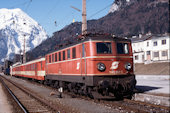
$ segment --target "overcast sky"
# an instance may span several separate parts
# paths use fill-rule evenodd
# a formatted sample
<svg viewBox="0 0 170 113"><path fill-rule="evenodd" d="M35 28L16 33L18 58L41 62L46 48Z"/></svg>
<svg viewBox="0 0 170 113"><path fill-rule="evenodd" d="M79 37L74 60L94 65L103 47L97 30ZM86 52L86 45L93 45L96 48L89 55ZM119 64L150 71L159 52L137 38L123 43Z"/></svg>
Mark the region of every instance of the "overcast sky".
<svg viewBox="0 0 170 113"><path fill-rule="evenodd" d="M16 8L20 8L41 25L43 26L43 27L50 36L52 35L52 33L61 29L65 26L68 25L75 19L75 21L81 21L81 12L78 11L70 7L73 6L81 10L82 8L82 0L0 0L0 8L6 8L11 9ZM87 20L96 19L100 18L106 15L108 12L110 8L110 7L114 0L87 0ZM55 23L56 20L56 25Z"/></svg>

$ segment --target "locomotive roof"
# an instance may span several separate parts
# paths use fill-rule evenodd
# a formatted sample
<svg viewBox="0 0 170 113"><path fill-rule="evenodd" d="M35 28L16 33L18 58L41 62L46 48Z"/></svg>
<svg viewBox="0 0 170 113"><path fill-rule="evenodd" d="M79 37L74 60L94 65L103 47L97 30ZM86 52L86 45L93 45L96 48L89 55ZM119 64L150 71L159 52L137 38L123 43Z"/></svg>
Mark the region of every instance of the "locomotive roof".
<svg viewBox="0 0 170 113"><path fill-rule="evenodd" d="M22 66L35 63L38 62L46 60L45 59L43 56L42 58L34 59L36 60L29 61L23 64L24 63L18 62L15 64L11 66L15 67Z"/></svg>
<svg viewBox="0 0 170 113"><path fill-rule="evenodd" d="M76 45L80 43L84 43L83 42L96 40L97 42L97 40L100 41L124 41L131 42L131 40L129 39L124 38L120 37L115 37L111 35L107 34L88 34L84 36L82 35L77 36L75 40L77 40L73 43L69 44L65 44L65 46L63 43L62 47L59 48L54 51L47 54L46 55L50 54L63 49L69 47Z"/></svg>
<svg viewBox="0 0 170 113"><path fill-rule="evenodd" d="M119 37L115 37L111 35L106 34L102 35L91 35L85 36L85 40L82 41L93 40L103 40L106 41L104 40L117 41L129 41L131 40Z"/></svg>

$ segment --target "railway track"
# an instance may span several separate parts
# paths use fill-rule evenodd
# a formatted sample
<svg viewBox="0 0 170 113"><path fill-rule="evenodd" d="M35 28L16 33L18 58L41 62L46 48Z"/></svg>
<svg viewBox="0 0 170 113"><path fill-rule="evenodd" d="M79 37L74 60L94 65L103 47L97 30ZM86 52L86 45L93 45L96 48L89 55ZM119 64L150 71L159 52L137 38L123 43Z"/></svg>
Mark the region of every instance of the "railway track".
<svg viewBox="0 0 170 113"><path fill-rule="evenodd" d="M144 102L132 100L128 99L118 100L114 98L110 99L92 99L88 97L83 96L74 94L69 92L65 92L69 95L74 98L79 98L91 101L94 101L96 103L104 104L105 106L110 107L114 109L118 109L123 112L130 113L170 113L170 108L166 106L157 105Z"/></svg>
<svg viewBox="0 0 170 113"><path fill-rule="evenodd" d="M106 104L106 105L111 107L115 107L115 109L124 110L127 112L140 113L169 113L170 111L169 111L170 109L167 107L162 106L158 105L155 105L143 102L137 101L126 99L118 101L102 101L102 103Z"/></svg>
<svg viewBox="0 0 170 113"><path fill-rule="evenodd" d="M17 107L17 111L14 112L19 112L28 113L27 109L26 109L18 99L14 94L8 87L2 79L0 76L0 82L3 86L3 88L5 88L6 95L7 95L9 100L9 97L11 101L11 98L13 102L12 105L14 105L14 102L15 104ZM16 105L16 104L17 104L18 105Z"/></svg>
<svg viewBox="0 0 170 113"><path fill-rule="evenodd" d="M22 111L24 113L51 113L55 112L53 113L59 112L57 108L53 105L48 103L49 102L40 97L37 96L39 95L34 94L30 91L29 90L24 88L13 82L4 78L5 77L0 76L0 80L2 83L6 88L9 92L16 102L20 107L21 111L20 112Z"/></svg>
<svg viewBox="0 0 170 113"><path fill-rule="evenodd" d="M91 99L88 97L83 96L79 95L75 95L75 94L68 92L66 92L62 95L71 95L66 97L67 98L77 98L82 99L93 102L97 104L100 104L108 107L109 108L118 110L122 112L131 113L168 113L170 112L168 107L157 105L155 105L143 102L137 101L127 99L121 100L111 99L105 100L107 99L102 100L98 100L97 98L97 100ZM57 89L47 86L42 85L40 86L42 87L51 89L55 90ZM38 85L40 85L40 84L35 82L29 81L31 83Z"/></svg>
<svg viewBox="0 0 170 113"><path fill-rule="evenodd" d="M97 99L91 99L88 97L83 96L79 95L77 95L70 93L66 93L68 94L75 98L79 98L91 101L94 101L95 103L99 103L104 105L113 109L117 109L121 111L121 112L130 113L170 113L170 108L165 106L151 104L149 103L138 101L128 99L118 100L114 99L116 98L110 99L101 99L103 100Z"/></svg>

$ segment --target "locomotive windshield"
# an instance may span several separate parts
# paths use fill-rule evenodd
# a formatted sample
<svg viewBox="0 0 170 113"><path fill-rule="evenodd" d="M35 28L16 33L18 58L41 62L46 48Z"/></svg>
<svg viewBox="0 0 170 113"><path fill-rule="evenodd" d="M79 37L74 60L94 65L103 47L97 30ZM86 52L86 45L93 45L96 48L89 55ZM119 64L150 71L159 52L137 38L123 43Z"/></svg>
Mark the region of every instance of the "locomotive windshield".
<svg viewBox="0 0 170 113"><path fill-rule="evenodd" d="M117 53L120 54L128 54L129 52L129 50L128 43L117 43Z"/></svg>
<svg viewBox="0 0 170 113"><path fill-rule="evenodd" d="M111 54L112 53L111 50L111 43L109 42L97 42L96 44L97 50L97 54Z"/></svg>

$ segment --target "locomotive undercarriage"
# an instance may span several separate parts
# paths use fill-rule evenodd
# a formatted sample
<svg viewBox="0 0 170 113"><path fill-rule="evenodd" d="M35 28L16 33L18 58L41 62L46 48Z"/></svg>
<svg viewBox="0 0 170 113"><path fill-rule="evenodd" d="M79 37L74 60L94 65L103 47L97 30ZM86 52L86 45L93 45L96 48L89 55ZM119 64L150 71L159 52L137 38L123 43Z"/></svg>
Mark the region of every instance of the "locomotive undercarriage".
<svg viewBox="0 0 170 113"><path fill-rule="evenodd" d="M81 82L77 82L73 80L71 80L72 82L66 80L68 79L64 78L62 79L64 80L56 80L56 78L57 75L56 75L47 76L47 77L44 83L44 84L49 85L57 89L61 87L65 90L69 91L70 92L74 92L75 94L79 94L88 96L92 98L96 98L111 97L121 98L126 97L130 98L133 94L133 91L135 87L136 83L135 76L133 75L111 76L92 76L87 78L85 77L82 78L82 76L79 78L78 76L77 79L82 79L82 81ZM71 78L70 75L69 78ZM61 78L59 77L57 77L57 78Z"/></svg>
<svg viewBox="0 0 170 113"><path fill-rule="evenodd" d="M135 89L136 82L135 75L125 75L119 76L121 75L107 76L93 76L86 78L85 76L85 78L81 76L80 78L79 77L75 77L80 80L80 79L81 78L82 79L82 83L71 80L73 82L67 81L66 80L68 79L64 78L63 80L57 80L56 77L59 79L58 75L54 75L48 76L48 75L46 76L49 77L44 80L45 81L28 78L26 78L52 87L58 89L61 87L65 90L63 91L73 92L73 93L87 96L98 99L101 98L110 98L115 97L119 99L121 99L125 97L130 98L131 98L133 94L133 90ZM69 77L69 79L71 78L73 77ZM15 77L20 77L18 76L17 76ZM21 78L23 78L22 76ZM74 77L73 78L74 80ZM87 79L87 82L86 80ZM84 84L83 82L84 81Z"/></svg>

